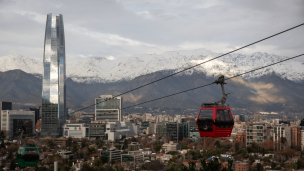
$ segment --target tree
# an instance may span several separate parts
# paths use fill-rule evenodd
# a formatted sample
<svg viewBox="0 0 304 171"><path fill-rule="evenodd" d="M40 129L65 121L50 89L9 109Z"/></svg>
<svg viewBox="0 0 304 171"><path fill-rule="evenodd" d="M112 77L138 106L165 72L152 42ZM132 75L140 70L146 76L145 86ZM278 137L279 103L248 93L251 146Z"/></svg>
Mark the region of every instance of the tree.
<svg viewBox="0 0 304 171"><path fill-rule="evenodd" d="M195 171L196 165L196 163L194 162L189 161L188 163L189 165L189 171Z"/></svg>
<svg viewBox="0 0 304 171"><path fill-rule="evenodd" d="M15 170L16 166L16 161L15 160L11 160L10 166L9 169L11 170Z"/></svg>
<svg viewBox="0 0 304 171"><path fill-rule="evenodd" d="M1 154L3 154L3 155L7 153L7 150L5 148L1 148Z"/></svg>
<svg viewBox="0 0 304 171"><path fill-rule="evenodd" d="M106 156L100 156L100 158L103 164L108 163L108 157Z"/></svg>
<svg viewBox="0 0 304 171"><path fill-rule="evenodd" d="M18 150L18 147L14 144L13 144L9 145L9 147L7 149L7 151L12 153Z"/></svg>
<svg viewBox="0 0 304 171"><path fill-rule="evenodd" d="M212 160L207 164L205 159L201 160L201 164L202 168L200 168L200 171L220 171L221 165L216 157L214 160Z"/></svg>
<svg viewBox="0 0 304 171"><path fill-rule="evenodd" d="M295 155L295 151L289 147L285 147L281 152L281 154L285 156L287 161L288 157L293 157Z"/></svg>
<svg viewBox="0 0 304 171"><path fill-rule="evenodd" d="M239 142L237 140L235 143L235 152L239 151Z"/></svg>
<svg viewBox="0 0 304 171"><path fill-rule="evenodd" d="M96 148L92 147L89 147L89 153L91 154L95 154L97 152Z"/></svg>
<svg viewBox="0 0 304 171"><path fill-rule="evenodd" d="M214 147L220 148L220 142L217 140L214 145L216 146Z"/></svg>
<svg viewBox="0 0 304 171"><path fill-rule="evenodd" d="M169 165L167 168L166 166L166 171L177 171L179 168L175 165L177 164L173 164ZM145 169L147 168L142 168Z"/></svg>
<svg viewBox="0 0 304 171"><path fill-rule="evenodd" d="M194 143L190 143L188 146L188 149L193 149L193 145L195 148L195 144Z"/></svg>
<svg viewBox="0 0 304 171"><path fill-rule="evenodd" d="M81 147L83 148L87 146L88 145L87 140L86 138L82 138L81 141Z"/></svg>
<svg viewBox="0 0 304 171"><path fill-rule="evenodd" d="M101 167L103 164L102 160L99 158L95 159L95 160L93 164L97 167Z"/></svg>
<svg viewBox="0 0 304 171"><path fill-rule="evenodd" d="M4 140L2 139L0 147L2 150L2 148L6 148L5 143L4 145Z"/></svg>
<svg viewBox="0 0 304 171"><path fill-rule="evenodd" d="M227 171L233 171L232 167L233 161L233 160L229 158L228 161L228 167Z"/></svg>
<svg viewBox="0 0 304 171"><path fill-rule="evenodd" d="M276 163L272 162L271 164L271 168L273 171L276 167Z"/></svg>
<svg viewBox="0 0 304 171"><path fill-rule="evenodd" d="M182 145L189 145L187 144L191 143L191 139L189 138L183 138L183 140L179 142L181 146Z"/></svg>
<svg viewBox="0 0 304 171"><path fill-rule="evenodd" d="M156 152L160 151L160 150L162 147L161 143L156 142L155 145L155 151L158 151Z"/></svg>
<svg viewBox="0 0 304 171"><path fill-rule="evenodd" d="M73 140L72 137L68 137L67 141L66 142L66 146L68 147L72 147Z"/></svg>

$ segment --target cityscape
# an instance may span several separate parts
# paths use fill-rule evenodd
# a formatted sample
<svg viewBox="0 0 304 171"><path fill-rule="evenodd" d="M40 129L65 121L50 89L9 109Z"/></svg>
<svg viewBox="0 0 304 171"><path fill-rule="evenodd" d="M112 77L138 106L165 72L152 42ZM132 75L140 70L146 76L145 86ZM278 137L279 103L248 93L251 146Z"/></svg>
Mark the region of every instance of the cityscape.
<svg viewBox="0 0 304 171"><path fill-rule="evenodd" d="M45 171L120 171L128 170L147 171L255 171L277 170L286 171L304 170L304 108L303 103L304 63L299 60L303 55L290 55L280 56L257 52L250 54L239 54L228 56L233 52L296 29L303 28L304 24L291 25L292 27L267 35L263 34L264 38L245 46L237 46L225 54L217 53L204 49L194 50L170 51L160 55L146 54L142 58L135 56L125 61L121 60L117 65L122 68L115 69L113 62L117 57L99 58L91 57L89 62L83 57L69 64L70 57L68 40L71 36L71 32L76 32L69 20L76 20L68 14L54 13L46 13L42 22L45 26L43 43L39 43L43 50L42 63L17 55L0 57L1 64L8 67L0 71L0 86L11 93L2 93L0 97L0 170ZM136 45L142 43L113 35L112 38ZM20 73L24 76L16 77L18 88L13 81L8 82L6 77L14 77ZM123 49L119 44L109 43L118 49ZM151 16L145 13L145 19L154 20ZM152 45L144 44L149 48L144 50L150 52ZM88 63L90 67L83 69L81 65ZM86 24L90 25L92 21L88 16ZM91 36L87 29L79 30ZM226 55L222 62L216 59ZM144 66L138 70L138 61ZM39 89L27 85L39 85ZM169 80L162 85L157 82ZM15 63L5 59L13 58ZM260 64L250 64L250 60ZM95 32L93 37L100 35ZM148 86L155 86L149 90ZM177 63L184 60L186 63ZM117 4L126 2L114 2ZM91 65L100 69L94 69ZM166 16L166 20L171 18ZM296 58L300 61L292 60Z"/></svg>

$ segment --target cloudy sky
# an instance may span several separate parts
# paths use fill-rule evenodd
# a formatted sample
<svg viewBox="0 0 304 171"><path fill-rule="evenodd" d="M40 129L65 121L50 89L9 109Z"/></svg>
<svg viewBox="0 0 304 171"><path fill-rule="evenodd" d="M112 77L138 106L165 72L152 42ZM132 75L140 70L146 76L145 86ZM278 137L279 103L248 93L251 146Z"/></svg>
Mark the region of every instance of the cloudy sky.
<svg viewBox="0 0 304 171"><path fill-rule="evenodd" d="M167 51L180 50L190 50L202 48L223 53L248 44L299 24L304 23L304 0L225 0L139 0L92 0L88 1L82 0L0 0L0 57L16 53L42 61L43 56L44 34L47 13L63 14L66 43L66 53L68 60L81 57L100 56L111 58L120 58L135 54L149 54L154 53L159 54ZM304 26L241 51L248 54L259 51L278 55L295 56L304 52ZM300 60L304 62L303 56Z"/></svg>

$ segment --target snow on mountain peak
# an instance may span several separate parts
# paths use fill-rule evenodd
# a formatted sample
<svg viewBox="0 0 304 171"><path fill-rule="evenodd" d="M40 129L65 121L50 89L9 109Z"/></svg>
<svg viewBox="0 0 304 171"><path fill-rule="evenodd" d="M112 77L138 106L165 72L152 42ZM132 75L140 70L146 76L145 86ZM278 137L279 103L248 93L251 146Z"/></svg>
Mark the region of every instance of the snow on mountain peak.
<svg viewBox="0 0 304 171"><path fill-rule="evenodd" d="M171 51L160 54L153 54L135 55L127 57L112 59L114 58L95 57L80 58L68 61L66 66L67 76L77 82L93 83L94 82L113 82L125 80L130 80L142 75L164 70L178 71L211 59L222 54L220 54L204 49L193 50ZM194 72L203 72L209 76L216 76L223 74L231 76L245 72L259 67L277 62L288 58L259 52L257 52L250 55L236 53L230 54L218 59L213 60L192 69L183 74L191 74ZM254 78L274 73L282 78L298 82L302 82L304 79L304 63L292 60L244 75L243 78ZM10 70L19 69L31 74L42 74L43 68L42 62L17 54L11 54L11 55L0 57L0 62L2 66L0 70L2 72Z"/></svg>

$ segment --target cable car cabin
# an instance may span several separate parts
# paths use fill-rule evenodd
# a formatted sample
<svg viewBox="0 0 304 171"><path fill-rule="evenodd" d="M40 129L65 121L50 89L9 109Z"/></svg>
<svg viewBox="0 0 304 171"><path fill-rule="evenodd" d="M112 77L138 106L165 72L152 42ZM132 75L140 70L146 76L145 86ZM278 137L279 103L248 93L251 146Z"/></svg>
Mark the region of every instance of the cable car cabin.
<svg viewBox="0 0 304 171"><path fill-rule="evenodd" d="M199 132L201 137L230 137L233 128L234 122L232 113L228 104L226 107L225 103L229 93L227 94L225 93L224 84L227 84L223 75L222 75L213 83L222 85L221 86L222 92L222 97L219 101L212 103L203 103L202 107L200 109L197 119L197 124Z"/></svg>
<svg viewBox="0 0 304 171"><path fill-rule="evenodd" d="M19 147L17 154L17 159L19 167L24 167L22 168L29 167L36 167L38 163L39 159L39 152L37 147Z"/></svg>
<svg viewBox="0 0 304 171"><path fill-rule="evenodd" d="M201 107L197 118L197 124L199 131L201 137L215 137L213 138L220 137L230 137L233 128L234 122L232 113L229 107L213 107L215 106L208 104L210 105L203 104L203 107Z"/></svg>

